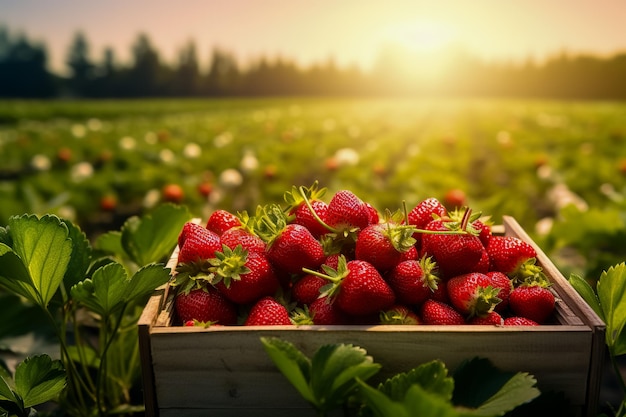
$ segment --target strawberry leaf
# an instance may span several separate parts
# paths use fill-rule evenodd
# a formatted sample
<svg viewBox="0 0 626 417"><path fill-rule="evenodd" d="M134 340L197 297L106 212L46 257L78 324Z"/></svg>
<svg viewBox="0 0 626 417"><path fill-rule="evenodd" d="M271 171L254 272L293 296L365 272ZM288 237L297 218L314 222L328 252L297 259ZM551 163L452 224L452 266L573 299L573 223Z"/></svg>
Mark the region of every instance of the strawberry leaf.
<svg viewBox="0 0 626 417"><path fill-rule="evenodd" d="M141 266L156 262L160 262L168 256L176 245L178 236L185 223L191 219L191 215L186 207L169 204L164 204L159 206L152 212L140 218L135 216L128 219L122 227L121 232L121 242L124 249L132 261Z"/></svg>
<svg viewBox="0 0 626 417"><path fill-rule="evenodd" d="M593 310L605 322L604 315L598 296L595 291L587 281L581 277L575 274L571 274L568 280L570 284Z"/></svg>
<svg viewBox="0 0 626 417"><path fill-rule="evenodd" d="M62 282L71 259L73 245L69 235L68 227L55 215L46 215L40 218L34 215L23 215L10 217L8 230L11 236L12 248L0 243L0 284L40 306L46 308Z"/></svg>
<svg viewBox="0 0 626 417"><path fill-rule="evenodd" d="M626 290L626 263L622 263L612 267L602 273L597 284L597 292L605 323L607 327L606 332L606 343L613 356L621 355L626 353L626 333L623 328L626 324L626 304L624 295Z"/></svg>
<svg viewBox="0 0 626 417"><path fill-rule="evenodd" d="M18 403L19 400L14 391L15 389L15 384L11 375L11 374L7 368L5 368L4 363L0 363L0 401L9 401L13 403Z"/></svg>
<svg viewBox="0 0 626 417"><path fill-rule="evenodd" d="M420 365L408 372L398 374L387 380L378 387L379 390L395 401L402 401L405 397L409 389L412 385L417 384L430 393L438 395L449 402L452 398L454 387L454 380L448 375L448 371L444 363L439 360L433 360L433 361Z"/></svg>
<svg viewBox="0 0 626 417"><path fill-rule="evenodd" d="M16 393L22 398L24 407L27 408L52 400L65 388L66 384L65 372L60 360L53 360L45 354L27 358L16 367L15 376L15 383Z"/></svg>

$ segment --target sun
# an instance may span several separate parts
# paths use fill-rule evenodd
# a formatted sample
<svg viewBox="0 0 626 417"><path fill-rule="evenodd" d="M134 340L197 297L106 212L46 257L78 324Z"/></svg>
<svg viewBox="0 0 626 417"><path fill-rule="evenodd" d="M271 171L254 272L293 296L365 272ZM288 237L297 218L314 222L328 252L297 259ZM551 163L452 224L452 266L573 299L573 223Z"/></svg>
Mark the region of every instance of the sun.
<svg viewBox="0 0 626 417"><path fill-rule="evenodd" d="M443 48L451 43L454 38L454 30L449 26L439 22L433 21L421 21L402 22L387 27L383 30L382 39L387 43L394 44L415 53L428 53Z"/></svg>

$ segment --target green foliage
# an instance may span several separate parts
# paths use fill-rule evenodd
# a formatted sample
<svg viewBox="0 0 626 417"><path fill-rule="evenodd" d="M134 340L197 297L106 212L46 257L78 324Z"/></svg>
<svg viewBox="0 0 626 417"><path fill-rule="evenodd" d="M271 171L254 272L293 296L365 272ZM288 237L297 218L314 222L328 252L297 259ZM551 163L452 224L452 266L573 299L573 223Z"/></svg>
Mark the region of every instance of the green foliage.
<svg viewBox="0 0 626 417"><path fill-rule="evenodd" d="M188 209L164 204L146 217L129 220L119 233L112 232L101 241L115 244L103 245L107 250L94 251L84 233L71 222L52 215L25 215L11 217L7 227L0 229L0 286L12 294L0 294L15 310L10 314L29 313L25 321L32 316L32 306L19 304L19 297L23 297L42 311L59 344L61 361L51 362L47 356L29 357L16 367L14 384L6 370L2 376L4 383L0 388L0 404L6 404L10 415L25 415L33 405L58 398L67 414L78 416L118 414L132 414L143 410L143 405L135 392L140 368L136 323L146 298L152 291L169 280L171 272L160 263L176 245L178 233L189 216ZM0 329L0 336L20 334L20 330L4 324ZM95 344L93 328L98 330Z"/></svg>
<svg viewBox="0 0 626 417"><path fill-rule="evenodd" d="M11 415L24 416L29 416L33 407L55 399L66 386L65 373L61 361L52 359L46 354L30 357L17 365L14 378L5 367L0 366L0 411L5 411Z"/></svg>
<svg viewBox="0 0 626 417"><path fill-rule="evenodd" d="M500 416L539 397L540 392L536 387L536 379L529 374L520 372L516 373L499 371L489 360L478 358L464 362L451 377L444 363L436 360L421 365L405 373L398 374L381 383L376 390L365 382L382 368L360 347L343 344L333 344L320 346L310 359L300 351L290 342L276 338L261 337L266 351L277 367L298 391L303 398L310 403L320 416L340 407L355 407L361 417L448 416L452 417L473 416Z"/></svg>

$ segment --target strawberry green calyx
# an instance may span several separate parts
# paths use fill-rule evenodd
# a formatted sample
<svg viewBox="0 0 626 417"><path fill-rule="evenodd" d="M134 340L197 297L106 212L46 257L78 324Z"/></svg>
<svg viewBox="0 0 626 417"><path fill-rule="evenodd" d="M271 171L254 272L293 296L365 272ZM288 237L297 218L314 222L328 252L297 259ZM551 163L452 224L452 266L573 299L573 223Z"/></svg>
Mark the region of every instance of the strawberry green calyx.
<svg viewBox="0 0 626 417"><path fill-rule="evenodd" d="M258 207L255 219L255 233L269 246L271 246L272 242L277 238L288 223L288 219L282 208L277 204L271 204Z"/></svg>
<svg viewBox="0 0 626 417"><path fill-rule="evenodd" d="M329 281L329 283L320 288L320 294L319 298L325 298L330 302L339 292L341 283L343 280L350 272L347 266L347 262L345 256L341 255L338 258L338 264L336 269L333 268L327 265L322 265L321 267L324 273L305 268L303 268L303 272L323 278Z"/></svg>
<svg viewBox="0 0 626 417"><path fill-rule="evenodd" d="M431 256L424 255L420 258L419 263L424 275L423 277L424 285L431 289L433 291L437 291L440 280L440 277L436 273L438 267L437 264Z"/></svg>
<svg viewBox="0 0 626 417"><path fill-rule="evenodd" d="M527 285L537 285L548 288L551 284L551 283L543 271L543 268L536 264L536 258L530 258L521 264L514 272L509 275L514 286Z"/></svg>
<svg viewBox="0 0 626 417"><path fill-rule="evenodd" d="M401 308L392 308L380 312L379 317L380 324L387 325L416 325L420 324L418 317L407 309Z"/></svg>
<svg viewBox="0 0 626 417"><path fill-rule="evenodd" d="M477 288L478 289L475 296L475 303L470 307L469 314L469 318L476 316L481 317L486 315L493 311L496 305L502 301L498 296L500 291L500 288L495 288L491 286Z"/></svg>
<svg viewBox="0 0 626 417"><path fill-rule="evenodd" d="M325 194L328 188L319 188L319 183L317 180L309 187L300 186L302 187L293 186L291 191L284 192L284 199L287 205L284 212L290 213L294 209L298 207L306 201L316 200L321 199Z"/></svg>
<svg viewBox="0 0 626 417"><path fill-rule="evenodd" d="M305 304L302 308L298 307L294 309L290 315L290 319L293 324L297 326L306 325L313 325L315 324L309 308Z"/></svg>
<svg viewBox="0 0 626 417"><path fill-rule="evenodd" d="M210 282L214 285L221 281L228 289L232 280L240 280L242 275L250 272L250 269L246 265L248 251L238 244L233 250L223 244L223 252L216 252L216 257L209 260L212 275Z"/></svg>

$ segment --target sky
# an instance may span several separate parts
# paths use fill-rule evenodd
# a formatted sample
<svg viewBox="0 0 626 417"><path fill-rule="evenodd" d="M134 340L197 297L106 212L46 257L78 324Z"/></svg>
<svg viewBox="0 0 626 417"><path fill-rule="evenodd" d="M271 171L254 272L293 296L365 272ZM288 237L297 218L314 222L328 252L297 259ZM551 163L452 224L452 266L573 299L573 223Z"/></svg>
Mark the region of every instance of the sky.
<svg viewBox="0 0 626 417"><path fill-rule="evenodd" d="M365 70L371 68L383 47L392 43L418 52L432 50L454 44L485 60L523 61L529 58L539 61L562 52L608 55L626 51L626 0L296 0L111 0L94 2L81 0L0 0L0 23L13 35L23 33L32 41L41 42L47 47L50 65L55 72L64 70L69 47L77 31L83 31L89 43L91 59L101 61L105 47L112 47L120 64L129 62L132 46L140 33L146 34L164 61L175 63L179 52L188 41L195 40L201 62L207 65L213 48L217 47L232 53L241 64L263 57L289 59L304 67L331 59L340 66L358 66Z"/></svg>

